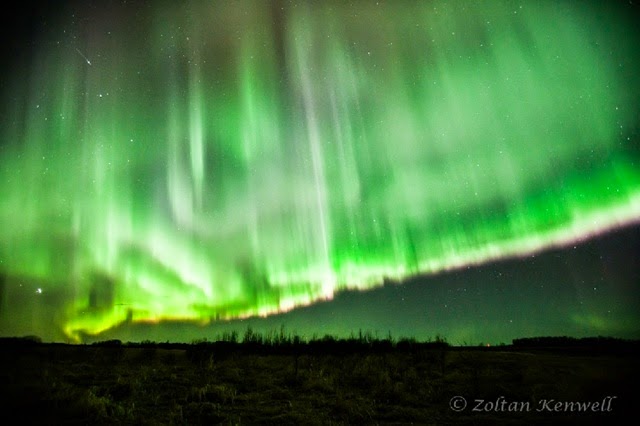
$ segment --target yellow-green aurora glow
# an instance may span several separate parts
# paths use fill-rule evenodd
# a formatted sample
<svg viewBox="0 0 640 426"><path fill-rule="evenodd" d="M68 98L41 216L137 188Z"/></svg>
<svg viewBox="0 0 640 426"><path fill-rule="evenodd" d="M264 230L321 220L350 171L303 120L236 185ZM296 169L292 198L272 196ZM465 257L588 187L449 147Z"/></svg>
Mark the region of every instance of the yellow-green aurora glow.
<svg viewBox="0 0 640 426"><path fill-rule="evenodd" d="M9 287L26 278L42 285L42 291L65 293L65 306L56 313L56 324L72 340L81 332L98 333L124 321L213 320L272 314L333 297L340 290L379 287L385 278L400 279L528 253L581 240L637 220L640 216L640 173L636 131L640 114L637 42L616 13L580 2L304 2L151 2L133 14L114 9L62 10L30 52L26 67L13 67L4 95L0 150L0 269Z"/></svg>

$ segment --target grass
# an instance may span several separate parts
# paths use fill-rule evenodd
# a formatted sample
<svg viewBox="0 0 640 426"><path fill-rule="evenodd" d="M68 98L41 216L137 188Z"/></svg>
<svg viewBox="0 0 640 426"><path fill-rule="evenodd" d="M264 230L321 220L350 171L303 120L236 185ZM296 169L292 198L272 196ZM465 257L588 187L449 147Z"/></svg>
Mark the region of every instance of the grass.
<svg viewBox="0 0 640 426"><path fill-rule="evenodd" d="M349 339L338 339L328 336L308 341L279 332L265 336L249 331L243 337L228 335L225 340L189 344L104 342L92 345L41 344L34 339L0 339L0 387L2 404L22 423L107 424L430 424L575 424L624 423L623 417L632 413L634 389L640 378L637 342L603 340L567 341L518 341L513 345L496 348L476 347L452 347L441 337L425 343L412 340L377 339L362 333ZM599 401L608 396L616 396L610 412L535 412L541 400L576 401ZM528 412L506 412L498 410L471 411L477 400L496 403L501 398L514 402L528 402L533 410ZM464 396L470 404L463 412L455 412L449 406L453 396Z"/></svg>

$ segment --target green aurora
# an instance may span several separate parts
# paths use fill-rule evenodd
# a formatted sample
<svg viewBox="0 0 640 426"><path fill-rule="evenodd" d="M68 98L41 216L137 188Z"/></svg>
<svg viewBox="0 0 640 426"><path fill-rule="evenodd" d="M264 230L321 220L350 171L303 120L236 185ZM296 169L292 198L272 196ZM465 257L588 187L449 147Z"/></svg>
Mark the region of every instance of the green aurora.
<svg viewBox="0 0 640 426"><path fill-rule="evenodd" d="M10 288L25 280L39 284L39 292L64 294L65 304L56 313L55 325L73 340L81 333L98 334L126 321L192 320L200 322L268 315L333 298L338 291L371 289L390 279L398 280L568 245L640 219L640 175L637 127L640 115L640 80L634 73L640 66L632 28L616 8L569 2L299 2L237 2L152 2L133 13L124 8L64 7L29 53L28 66L14 65L2 98L4 114L0 144L0 270Z"/></svg>

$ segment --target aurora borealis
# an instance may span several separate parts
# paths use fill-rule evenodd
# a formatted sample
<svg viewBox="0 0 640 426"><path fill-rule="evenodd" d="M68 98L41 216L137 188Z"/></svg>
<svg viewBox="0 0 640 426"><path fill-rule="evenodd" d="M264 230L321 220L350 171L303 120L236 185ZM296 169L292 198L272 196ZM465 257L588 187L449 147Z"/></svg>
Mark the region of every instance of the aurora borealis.
<svg viewBox="0 0 640 426"><path fill-rule="evenodd" d="M265 316L334 298L341 291L374 289L387 280L397 281L532 255L546 249L571 247L593 237L639 222L640 214L639 135L640 91L638 39L630 12L638 12L635 6L543 1L425 2L290 2L283 1L195 2L180 3L72 2L36 21L18 58L9 58L3 85L0 154L0 315L3 333L24 333L38 321L38 300L48 300L51 322L34 328L42 334L78 340L80 334L98 334L118 325L178 320L207 324L230 319ZM618 278L627 291L613 300L638 298L638 276ZM23 302L37 313L11 316ZM604 325L596 329L603 334L619 331ZM512 280L532 281L514 272Z"/></svg>

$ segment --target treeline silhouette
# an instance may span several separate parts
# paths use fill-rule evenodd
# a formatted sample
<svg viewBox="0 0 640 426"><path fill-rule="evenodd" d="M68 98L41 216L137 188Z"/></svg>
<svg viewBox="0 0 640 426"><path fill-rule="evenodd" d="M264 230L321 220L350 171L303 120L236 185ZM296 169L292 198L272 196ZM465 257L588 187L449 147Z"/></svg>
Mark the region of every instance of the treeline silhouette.
<svg viewBox="0 0 640 426"><path fill-rule="evenodd" d="M640 340L627 340L618 338L598 336L599 337L591 337L577 338L565 336L545 336L543 337L534 337L513 339L512 344L513 347L530 347L528 348L542 347L549 348L549 347L572 348L580 347L617 348L627 348L631 347L640 348Z"/></svg>
<svg viewBox="0 0 640 426"><path fill-rule="evenodd" d="M344 354L361 352L378 353L395 351L402 352L430 349L479 348L490 350L546 349L563 349L640 350L640 340L628 340L611 337L593 337L577 338L565 336L550 336L519 338L513 340L511 345L491 346L483 344L475 346L470 345L452 346L441 334L432 339L420 341L414 338L403 337L396 339L389 334L382 339L370 332L360 330L357 334L353 333L347 338L339 338L328 334L321 337L314 336L309 339L285 331L284 327L277 331L259 333L248 327L242 335L235 331L225 332L211 340L204 338L187 343L169 342L158 342L147 340L125 343L116 339L100 341L75 346L127 348L187 349L190 353L201 351L263 353L267 354L290 353L321 353ZM63 343L45 343L37 336L0 338L0 346L8 347L12 346L67 345Z"/></svg>
<svg viewBox="0 0 640 426"><path fill-rule="evenodd" d="M312 336L309 340L296 334L288 333L282 328L278 331L271 331L263 334L255 331L249 326L241 336L237 331L225 332L211 340L204 338L187 343L171 342L158 342L147 340L136 342L125 342L115 339L100 341L89 344L82 344L77 346L131 348L181 349L190 351L197 350L243 351L255 353L287 353L291 352L302 353L306 352L319 353L387 352L394 351L408 351L424 349L443 349L451 347L445 338L439 335L434 338L421 341L414 338L403 337L395 340L389 333L386 338L380 338L369 332L360 330L357 334L353 333L347 338L338 338L328 334L321 337ZM0 338L0 345L3 346L68 345L64 343L42 343L41 339L36 336Z"/></svg>
<svg viewBox="0 0 640 426"><path fill-rule="evenodd" d="M296 334L286 333L284 328L262 334L248 327L242 336L236 331L226 332L211 341L204 339L196 340L191 343L159 343L148 341L143 341L139 343L125 343L126 347L140 347L179 348L186 349L188 353L209 352L214 351L219 353L230 352L242 352L264 354L287 354L291 353L300 354L306 353L323 354L343 354L363 352L376 353L396 351L410 351L422 349L442 349L450 347L449 343L439 335L434 338L423 341L419 341L414 338L401 338L396 340L390 334L385 338L378 338L370 332L361 331L346 338L338 338L328 334L321 337L315 336L307 339ZM119 345L119 341L99 342L93 344Z"/></svg>

